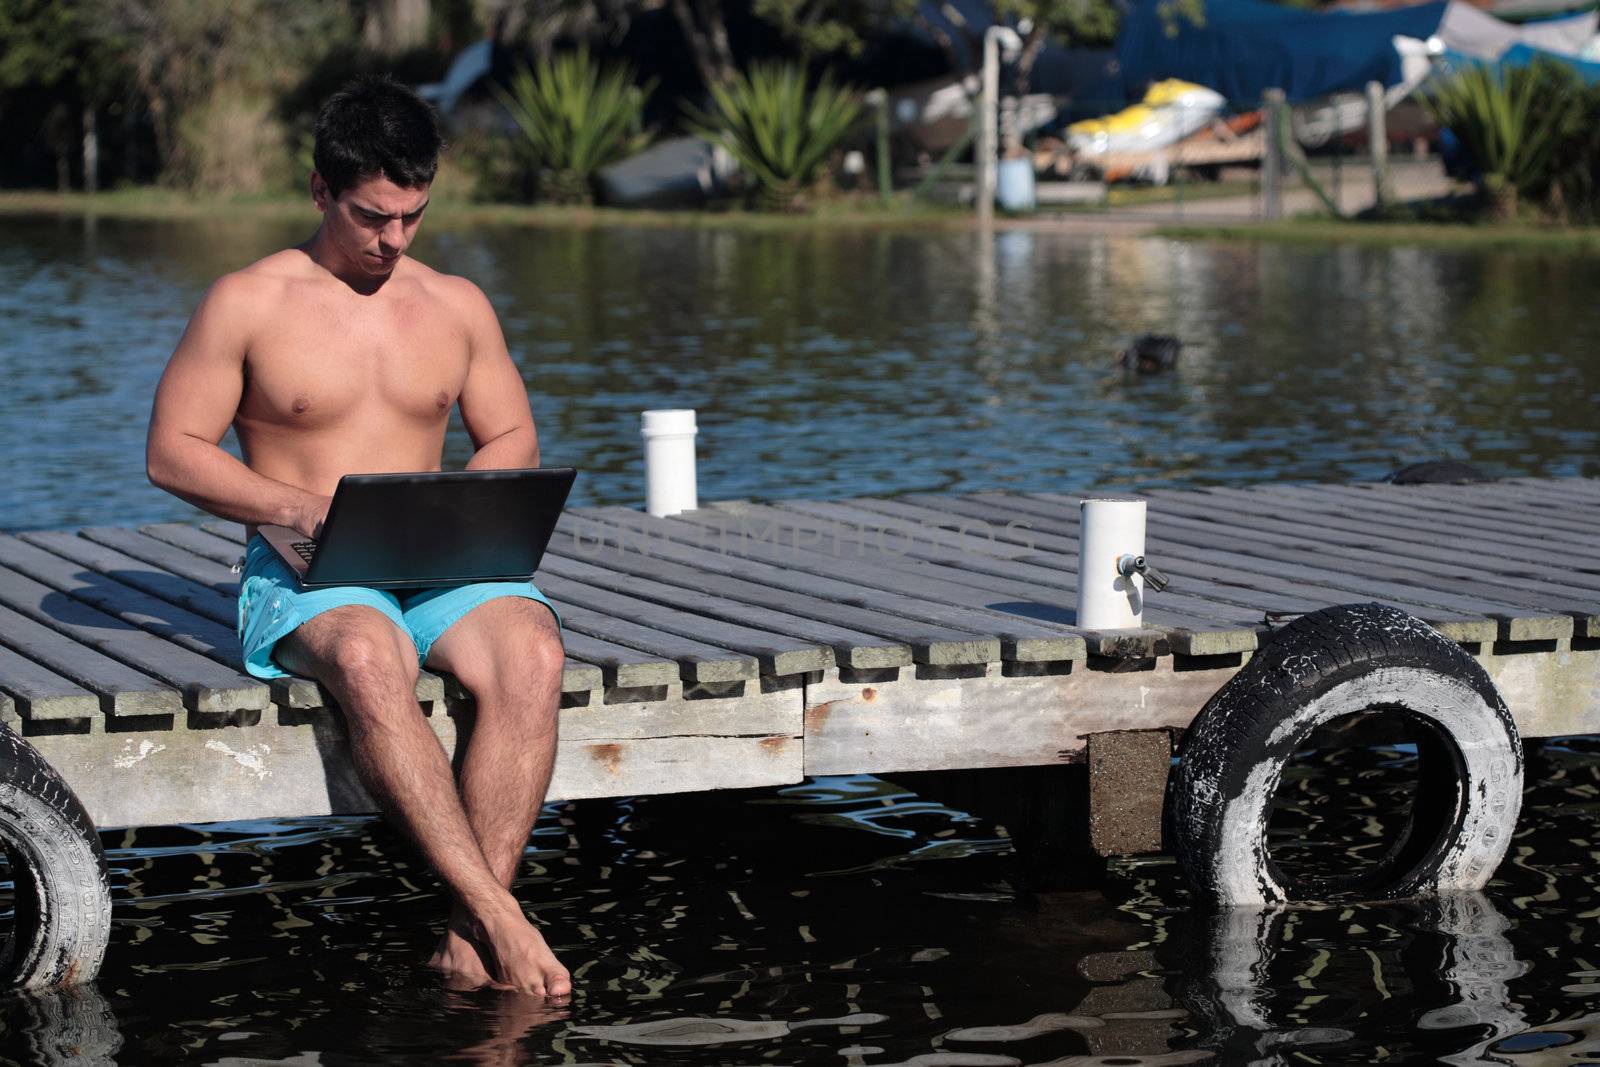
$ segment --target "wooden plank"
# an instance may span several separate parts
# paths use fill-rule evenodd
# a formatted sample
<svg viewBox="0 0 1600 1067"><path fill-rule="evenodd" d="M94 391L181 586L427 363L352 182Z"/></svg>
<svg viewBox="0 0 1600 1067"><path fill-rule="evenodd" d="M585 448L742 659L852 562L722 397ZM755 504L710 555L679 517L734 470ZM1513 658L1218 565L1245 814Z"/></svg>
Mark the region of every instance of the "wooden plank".
<svg viewBox="0 0 1600 1067"><path fill-rule="evenodd" d="M590 609L563 597L561 613L567 627L577 633L673 661L682 681L695 683L749 680L760 676L760 665L755 657L656 629Z"/></svg>
<svg viewBox="0 0 1600 1067"><path fill-rule="evenodd" d="M645 653L567 629L562 636L564 646L571 655L586 663L594 665L601 673L601 685L625 688L640 688L662 686L678 682L680 675L678 664L673 660Z"/></svg>
<svg viewBox="0 0 1600 1067"><path fill-rule="evenodd" d="M566 607L576 606L658 631L664 643L683 638L703 646L713 646L752 657L758 662L762 673L775 676L804 673L833 666L832 648L769 631L726 622L700 613L698 605L672 607L604 590L556 573L541 574L546 590Z"/></svg>
<svg viewBox="0 0 1600 1067"><path fill-rule="evenodd" d="M1566 499L1600 502L1600 479L1580 477L1568 478L1512 478L1502 480L1493 484L1507 484L1546 493Z"/></svg>
<svg viewBox="0 0 1600 1067"><path fill-rule="evenodd" d="M1319 494L1291 487L1270 490L1242 490L1229 487L1210 487L1202 491L1210 498L1218 498L1259 508L1290 507L1300 514L1321 514L1335 517L1341 523L1334 528L1348 530L1367 526L1403 540L1435 540L1441 531L1438 520L1412 509L1380 515L1375 514L1356 519L1348 503ZM1517 551L1537 555L1548 552L1552 544L1578 549L1592 546L1585 541L1575 541L1566 536L1523 531L1489 532L1475 530L1462 523L1453 523L1450 530L1451 542L1478 550Z"/></svg>
<svg viewBox="0 0 1600 1067"><path fill-rule="evenodd" d="M228 540L195 526L179 523L159 523L139 526L139 532L209 560L231 567L245 555L245 545Z"/></svg>
<svg viewBox="0 0 1600 1067"><path fill-rule="evenodd" d="M928 547L924 549L911 537L907 554L925 562L1022 583L1023 588L1043 586L1060 590L1057 600L1070 618L1076 607L1077 579L1077 545L1055 545L1053 551L1032 543L1029 537L1010 531L990 532L996 547L1007 547L1008 552L990 554L939 545L939 522L984 525L898 499L856 498L837 501L784 501L774 505L777 510L860 526L876 523L910 532L919 529L928 534ZM1159 604L1147 600L1144 615L1146 627L1181 651L1199 653L1197 643L1212 642L1208 652L1243 651L1242 643L1253 649L1260 618L1237 612L1215 602L1177 594L1162 594Z"/></svg>
<svg viewBox="0 0 1600 1067"><path fill-rule="evenodd" d="M69 531L39 531L16 534L18 539L119 582L195 613L225 626L236 626L237 597L222 593L206 585L178 576L116 550L85 539Z"/></svg>
<svg viewBox="0 0 1600 1067"><path fill-rule="evenodd" d="M575 568L592 584L651 591L652 598L681 597L694 589L717 595L720 610L738 611L745 617L774 629L832 643L841 665L863 668L897 666L913 662L934 663L960 662L975 638L993 636L980 632L911 622L899 616L798 592L808 584L802 579L776 587L666 560L624 551L607 551L582 557L557 554L547 558L552 571ZM1051 634L1043 640L1055 642L1049 650L1059 659L1083 658L1082 642L1067 634ZM743 615L752 604L760 614Z"/></svg>
<svg viewBox="0 0 1600 1067"><path fill-rule="evenodd" d="M1264 623L1269 613L1299 614L1314 611L1340 601L1324 588L1281 579L1260 590L1241 580L1237 569L1215 567L1181 555L1165 554L1152 560L1195 600L1261 613L1257 618ZM1025 517L1025 513L995 503L993 497L984 500L968 497L937 498L912 495L901 501L879 501L879 507L894 503L901 512L928 515L948 513L999 524ZM1462 639L1482 639L1493 636L1494 626L1479 613L1464 615L1401 599L1392 601L1398 606L1425 613L1431 623ZM1041 529L1029 532L1026 536L1041 548L1075 556L1077 549L1076 522L1063 519L1056 529L1071 529L1071 536ZM1171 588L1151 597L1151 604L1164 603L1175 595ZM938 502L938 509L921 505L924 499Z"/></svg>
<svg viewBox="0 0 1600 1067"><path fill-rule="evenodd" d="M1520 510L1504 510L1452 496L1395 492L1356 486L1296 486L1283 488L1293 492L1264 491L1259 494L1269 499L1314 500L1341 505L1348 514L1371 514L1383 517L1430 517L1435 521L1471 531L1474 536L1493 537L1523 533L1530 528L1547 529L1564 541L1577 540L1590 543L1594 541L1593 525L1576 520L1569 522L1553 514L1543 505L1525 506Z"/></svg>
<svg viewBox="0 0 1600 1067"><path fill-rule="evenodd" d="M237 595L239 576L227 566L201 557L131 529L121 527L98 526L81 528L79 536L111 548L229 596Z"/></svg>
<svg viewBox="0 0 1600 1067"><path fill-rule="evenodd" d="M1040 588L1059 584L1059 577L1036 567L1023 569L1023 578L1014 581L1014 570L974 567L967 571L944 565L927 566L919 559L878 552L856 560L786 545L782 548L741 539L736 551L713 552L703 547L708 531L720 533L743 518L744 512L722 511L728 504L681 514L669 520L652 520L626 509L607 509L608 514L662 539L698 549L696 565L726 569L729 560L752 561L798 575L820 595L860 604L869 593L871 606L910 618L1001 635L1004 658L1027 662L1027 651L1020 641L1042 622L1058 634L1085 634L1071 626L1071 598L1040 599ZM1091 633L1087 650L1098 654L1152 655L1166 636L1156 630ZM1254 647L1254 632L1221 635L1229 647L1217 651L1236 651L1243 641ZM775 527L797 522L793 516L764 510L757 520ZM753 580L768 580L762 575L743 574ZM1004 643L1015 640L1017 647L1007 650Z"/></svg>
<svg viewBox="0 0 1600 1067"><path fill-rule="evenodd" d="M1201 536L1190 539L1199 544L1181 545L1147 536L1147 548L1153 562L1172 575L1209 579L1216 584L1204 587L1208 595L1220 587L1222 597L1234 597L1236 588L1256 589L1269 598L1290 593L1324 605L1347 602L1353 597L1381 600L1425 618L1459 640L1492 640L1498 631L1498 625L1485 630L1486 616L1555 618L1562 612L1543 612L1520 603L1491 599L1480 594L1466 595L1415 585L1396 583L1370 573L1354 575L1331 570L1267 563L1217 548L1216 543ZM992 503L1008 515L1028 514L1027 505L1004 494L982 494L975 498ZM1058 512L1052 519L1060 527L1076 529L1078 518L1075 510ZM1164 531L1169 525L1166 512L1158 510L1151 513L1151 525Z"/></svg>
<svg viewBox="0 0 1600 1067"><path fill-rule="evenodd" d="M1540 529L1546 526L1589 540L1593 539L1596 519L1600 519L1600 503L1585 514L1566 505L1553 505L1543 500L1531 500L1504 489L1474 490L1470 487L1412 487L1375 483L1359 483L1351 485L1320 485L1296 487L1321 491L1367 504L1381 503L1388 509L1409 507L1418 510L1447 511L1464 517L1478 527L1525 529L1531 520ZM1438 488L1455 491L1436 492Z"/></svg>
<svg viewBox="0 0 1600 1067"><path fill-rule="evenodd" d="M98 696L48 668L0 645L0 688L11 700L12 705L21 717L31 721L88 719L100 714L100 701Z"/></svg>
<svg viewBox="0 0 1600 1067"><path fill-rule="evenodd" d="M0 603L0 643L53 671L96 695L103 715L110 717L175 714L183 709L183 700L178 690L105 655Z"/></svg>
<svg viewBox="0 0 1600 1067"><path fill-rule="evenodd" d="M1225 511L1163 497L1163 518L1189 518L1201 524L1190 529L1207 528L1217 539L1230 538L1238 540L1240 549L1256 553L1256 543L1265 535L1289 539L1301 552L1332 560L1337 558L1365 563L1376 561L1395 566L1414 566L1420 564L1445 564L1450 575L1479 573L1493 566L1505 573L1503 563L1485 555L1438 550L1415 542L1389 538L1380 535L1333 531L1304 518L1261 512L1243 511L1237 506ZM1550 624L1537 613L1528 624L1513 622L1515 626L1531 627L1532 631L1561 629L1559 624ZM1538 639L1530 631L1509 639Z"/></svg>
<svg viewBox="0 0 1600 1067"><path fill-rule="evenodd" d="M238 638L233 629L115 581L15 538L0 534L0 564L147 632L200 654L235 671L243 671Z"/></svg>
<svg viewBox="0 0 1600 1067"><path fill-rule="evenodd" d="M1265 615L1308 612L1355 598L1377 599L1422 616L1447 635L1462 641L1492 640L1497 625L1484 614L1481 604L1468 599L1445 596L1420 597L1414 588L1381 585L1366 580L1348 589L1332 588L1325 582L1307 581L1305 575L1281 571L1269 580L1260 577L1248 556L1227 558L1210 543L1199 549L1183 549L1147 536L1146 543L1151 562L1196 596L1262 610ZM951 503L952 508L975 511L979 502L999 509L998 514L1022 515L1009 495L981 494ZM1078 517L1076 508L1058 518L1059 527L1072 530L1067 541L1075 547Z"/></svg>
<svg viewBox="0 0 1600 1067"><path fill-rule="evenodd" d="M235 626L237 618L237 597L219 593L209 586L176 575L99 543L65 532L20 533L19 539L77 564L192 611L196 614L226 626ZM286 707L299 709L326 706L332 697L314 680L292 676L266 681L274 702ZM419 673L415 694L419 702L430 703L444 700L444 682L440 675L424 670Z"/></svg>
<svg viewBox="0 0 1600 1067"><path fill-rule="evenodd" d="M1348 560L1310 544L1303 546L1269 534L1253 541L1234 530L1219 540L1230 547L1220 548L1216 524L1183 518L1166 509L1152 515L1152 529L1162 533L1147 537L1147 547L1157 560L1185 558L1189 553L1203 553L1206 560L1235 569L1237 583L1266 588L1278 577L1327 586L1340 602L1392 585L1412 598L1430 601L1434 591L1573 615L1576 622L1600 629L1593 605L1573 596L1565 588L1478 573L1468 580L1458 576L1459 568L1398 566L1392 555L1369 553ZM1029 495L980 494L983 499L1000 499L1020 513L1038 515L1044 522L1077 523L1077 501L1054 502ZM1457 640L1473 640L1467 635L1457 634Z"/></svg>
<svg viewBox="0 0 1600 1067"><path fill-rule="evenodd" d="M200 528L215 535L240 546L242 552L246 543L245 539L246 527L242 524L219 519L201 521Z"/></svg>
<svg viewBox="0 0 1600 1067"><path fill-rule="evenodd" d="M10 569L0 567L0 603L78 641L169 684L183 693L185 707L203 713L225 713L266 708L270 702L270 692L263 683L86 605Z"/></svg>
<svg viewBox="0 0 1600 1067"><path fill-rule="evenodd" d="M805 642L830 646L836 663L859 668L878 668L911 664L914 652L907 645L876 634L849 629L842 625L775 610L756 601L741 601L721 595L728 580L683 568L689 581L676 585L644 577L635 572L619 572L578 560L547 554L541 572L558 575L598 588L626 594L674 609L691 602L696 610L725 622L760 628ZM758 597L764 592L767 603L774 601L774 591L751 586ZM954 635L963 642L970 641L971 634ZM926 646L918 651L927 656Z"/></svg>
<svg viewBox="0 0 1600 1067"><path fill-rule="evenodd" d="M712 512L694 519L655 519L630 509L617 508L576 517L594 524L589 536L605 538L605 565L644 573L699 574L720 576L729 583L717 587L735 596L749 590L766 590L768 599L793 613L806 613L917 646L932 640L969 640L973 637L999 637L1002 658L1032 663L1081 659L1086 651L1080 633L1064 626L971 606L989 593L971 585L929 579L920 573L913 582L884 577L884 568L807 551L773 551L754 544L733 552L705 548L700 531L726 517ZM568 558L593 559L599 552L563 547L564 538L554 550Z"/></svg>
<svg viewBox="0 0 1600 1067"><path fill-rule="evenodd" d="M1210 510L1205 505L1162 495L1163 508L1172 513L1182 513L1218 524L1219 531L1229 527L1263 531L1274 531L1305 538L1309 529L1315 532L1319 551L1324 552L1334 545L1386 553L1396 559L1429 559L1474 569L1516 573L1516 564L1507 564L1492 545L1483 545L1482 550L1443 548L1387 535L1378 531L1378 524L1345 523L1326 512L1304 512L1284 507L1231 498ZM1544 640L1570 637L1574 627L1570 616L1532 610L1520 612L1490 609L1485 613L1501 622L1500 637L1510 640Z"/></svg>

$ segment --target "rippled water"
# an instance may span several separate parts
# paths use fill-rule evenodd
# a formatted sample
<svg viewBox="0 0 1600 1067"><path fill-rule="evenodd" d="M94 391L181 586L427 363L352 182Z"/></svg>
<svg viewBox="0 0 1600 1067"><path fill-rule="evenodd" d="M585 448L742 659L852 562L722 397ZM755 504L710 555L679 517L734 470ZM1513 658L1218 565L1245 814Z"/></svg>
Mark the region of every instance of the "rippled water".
<svg viewBox="0 0 1600 1067"><path fill-rule="evenodd" d="M1213 917L1194 909L1170 859L1118 861L1100 888L1033 891L998 824L872 778L828 779L778 791L554 805L537 831L517 886L579 981L573 1006L557 1013L504 994L447 992L422 965L446 907L436 883L383 824L370 820L295 820L107 833L120 907L101 981L71 994L0 999L0 1059L17 1062L755 1064L1077 1065L1132 1063L1600 1063L1600 950L1594 950L1600 765L1589 742L1540 742L1530 752L1528 801L1511 855L1486 894L1438 902ZM700 410L702 497L779 497L998 487L1045 489L1376 477L1404 461L1451 452L1499 474L1599 474L1600 320L1594 258L1496 250L1261 246L1008 234L504 229L430 234L417 253L479 282L495 301L531 392L547 461L581 467L575 503L636 503L641 495L637 411L680 404ZM304 234L302 227L240 222L161 224L0 219L0 367L9 388L0 423L8 464L0 528L189 517L188 509L144 484L141 450L150 390L208 280ZM1285 836L1363 854L1404 795L1403 752L1333 764L1374 810L1331 813L1305 788L1286 794ZM1130 381L1110 365L1118 345L1140 331L1176 332L1189 344L1176 375ZM447 462L465 459L466 439L455 432Z"/></svg>
<svg viewBox="0 0 1600 1067"><path fill-rule="evenodd" d="M1011 487L1044 490L1378 477L1406 461L1448 453L1478 461L1494 474L1599 474L1600 257L1493 249L1254 245L1004 232L987 239L974 233L493 228L429 231L414 249L428 263L475 279L494 301L529 389L547 463L580 467L573 503L641 503L640 410L685 405L699 410L702 498L817 496ZM160 223L0 218L0 368L9 389L0 420L9 469L0 528L190 517L190 509L146 485L141 458L150 392L191 311L213 278L307 235L308 225L235 221ZM1188 343L1177 374L1128 381L1111 358L1133 334L1175 333ZM463 463L470 447L460 428L450 436L447 463Z"/></svg>
<svg viewBox="0 0 1600 1067"><path fill-rule="evenodd" d="M1193 909L1174 865L1163 857L1115 863L1103 888L1041 893L1019 889L1018 863L998 827L873 778L826 779L783 790L556 805L546 812L517 885L577 977L572 1007L556 1012L506 993L449 993L421 966L446 906L433 882L383 824L367 820L286 821L106 834L121 905L100 983L77 993L0 1000L6 1054L26 1062L153 1062L345 1064L458 1060L477 1063L964 1065L1407 1063L1582 1064L1600 1061L1600 955L1593 949L1597 894L1594 834L1600 766L1591 743L1542 742L1529 753L1529 803L1509 859L1485 894L1428 902L1216 917ZM1313 832L1338 836L1350 827L1312 819ZM1382 811L1388 792L1368 789Z"/></svg>

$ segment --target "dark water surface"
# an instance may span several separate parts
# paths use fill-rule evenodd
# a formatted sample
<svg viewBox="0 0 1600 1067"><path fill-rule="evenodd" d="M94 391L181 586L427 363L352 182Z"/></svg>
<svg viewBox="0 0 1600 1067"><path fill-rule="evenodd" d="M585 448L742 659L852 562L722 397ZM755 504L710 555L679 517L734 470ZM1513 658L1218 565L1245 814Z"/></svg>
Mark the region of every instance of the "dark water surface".
<svg viewBox="0 0 1600 1067"><path fill-rule="evenodd" d="M1600 765L1590 742L1544 742L1531 752L1529 802L1509 858L1486 893L1426 902L1214 917L1193 909L1175 867L1165 857L1115 863L1103 888L1044 894L1017 889L1018 863L998 827L871 778L826 779L783 790L551 806L529 850L516 888L576 974L577 996L560 1012L506 993L450 993L423 966L447 902L386 827L371 820L295 820L107 834L120 906L101 981L75 994L0 999L0 1033L16 1062L290 1064L432 1063L971 1065L1491 1063L1531 1065L1600 1063L1600 959L1594 837ZM1356 844L1375 827L1343 816L1308 820L1311 835ZM1359 782L1383 815L1392 797L1336 763L1323 771L1346 790Z"/></svg>
<svg viewBox="0 0 1600 1067"><path fill-rule="evenodd" d="M702 500L1012 488L1035 490L1377 478L1403 462L1447 453L1477 461L1493 474L1599 474L1600 257L1488 249L1257 246L1028 233L742 232L729 230L488 228L429 232L413 248L429 264L473 278L493 300L529 389L546 462L580 467L574 503L641 504L640 410L681 405L698 409ZM7 385L0 434L8 465L0 529L192 517L190 508L146 485L141 458L151 390L190 313L213 278L307 235L311 225L234 221L160 223L0 218L0 371ZM1112 368L1112 356L1133 334L1174 333L1188 342L1178 374L1130 382ZM446 465L464 463L470 447L459 427L450 437Z"/></svg>
<svg viewBox="0 0 1600 1067"><path fill-rule="evenodd" d="M287 820L107 833L119 910L101 981L73 994L0 999L0 1059L11 1062L294 1064L430 1063L984 1065L1487 1063L1600 1064L1600 895L1596 888L1600 748L1587 742L1541 742L1530 753L1528 801L1509 858L1485 894L1442 901L1215 917L1195 910L1170 859L1119 861L1102 887L1060 893L1019 889L1019 863L999 826L873 778L827 779L784 790L552 806L533 840L517 888L578 978L573 1006L556 1013L514 996L446 991L423 965L447 907L435 882L384 824L364 819ZM659 230L502 230L430 233L415 250L434 265L473 277L494 300L531 393L547 461L581 467L575 503L637 503L642 496L638 411L686 405L699 409L702 498L811 496L1006 487L1055 490L1378 477L1401 462L1450 452L1498 474L1600 474L1598 259L1500 250L1252 246L1033 234L757 233ZM0 441L6 455L0 529L187 518L195 513L144 483L142 452L150 389L209 280L305 233L305 227L242 222L158 224L0 219ZM1381 759L1332 764L1335 787L1286 792L1288 843L1320 842L1358 858L1386 833L1407 792ZM1111 353L1139 331L1175 332L1189 343L1176 375L1130 382L1111 367ZM1364 810L1334 812L1318 796L1368 797ZM469 445L457 429L446 464L463 462Z"/></svg>

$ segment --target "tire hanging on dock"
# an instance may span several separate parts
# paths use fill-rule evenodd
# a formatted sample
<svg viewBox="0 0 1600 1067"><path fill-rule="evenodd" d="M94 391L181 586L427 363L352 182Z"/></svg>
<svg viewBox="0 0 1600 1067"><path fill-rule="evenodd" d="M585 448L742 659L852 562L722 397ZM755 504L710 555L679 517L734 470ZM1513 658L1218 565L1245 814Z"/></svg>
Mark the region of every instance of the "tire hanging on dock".
<svg viewBox="0 0 1600 1067"><path fill-rule="evenodd" d="M0 984L30 989L58 988L90 980L96 976L108 944L111 921L111 901L106 860L93 823L72 791L43 757L10 729L0 724L0 836L15 887L15 916L9 938L0 954Z"/></svg>
<svg viewBox="0 0 1600 1067"><path fill-rule="evenodd" d="M1190 880L1207 901L1223 908L1315 899L1389 899L1482 888L1505 855L1520 809L1523 752L1513 719L1483 667L1464 650L1419 619L1381 604L1332 607L1302 616L1280 630L1206 705L1182 739L1170 810L1176 855ZM1266 840L1273 800L1287 762L1319 726L1363 712L1394 714L1406 720L1417 742L1420 777L1409 823L1375 867L1340 878L1298 878L1275 863Z"/></svg>

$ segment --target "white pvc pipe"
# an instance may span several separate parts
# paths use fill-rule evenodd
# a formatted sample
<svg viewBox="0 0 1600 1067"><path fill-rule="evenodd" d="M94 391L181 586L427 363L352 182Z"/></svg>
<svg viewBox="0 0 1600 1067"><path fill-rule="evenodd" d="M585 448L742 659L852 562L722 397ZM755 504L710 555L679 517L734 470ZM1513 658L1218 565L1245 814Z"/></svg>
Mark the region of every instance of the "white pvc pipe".
<svg viewBox="0 0 1600 1067"><path fill-rule="evenodd" d="M643 411L641 433L645 443L646 477L646 511L653 516L662 517L697 508L697 487L695 441L697 430L694 409L667 409Z"/></svg>
<svg viewBox="0 0 1600 1067"><path fill-rule="evenodd" d="M1143 577L1136 573L1125 577L1118 569L1119 559L1125 555L1144 557L1145 548L1146 506L1143 500L1108 499L1084 499L1080 505L1080 549L1078 575L1077 626L1090 629L1119 629L1138 628L1142 625Z"/></svg>

